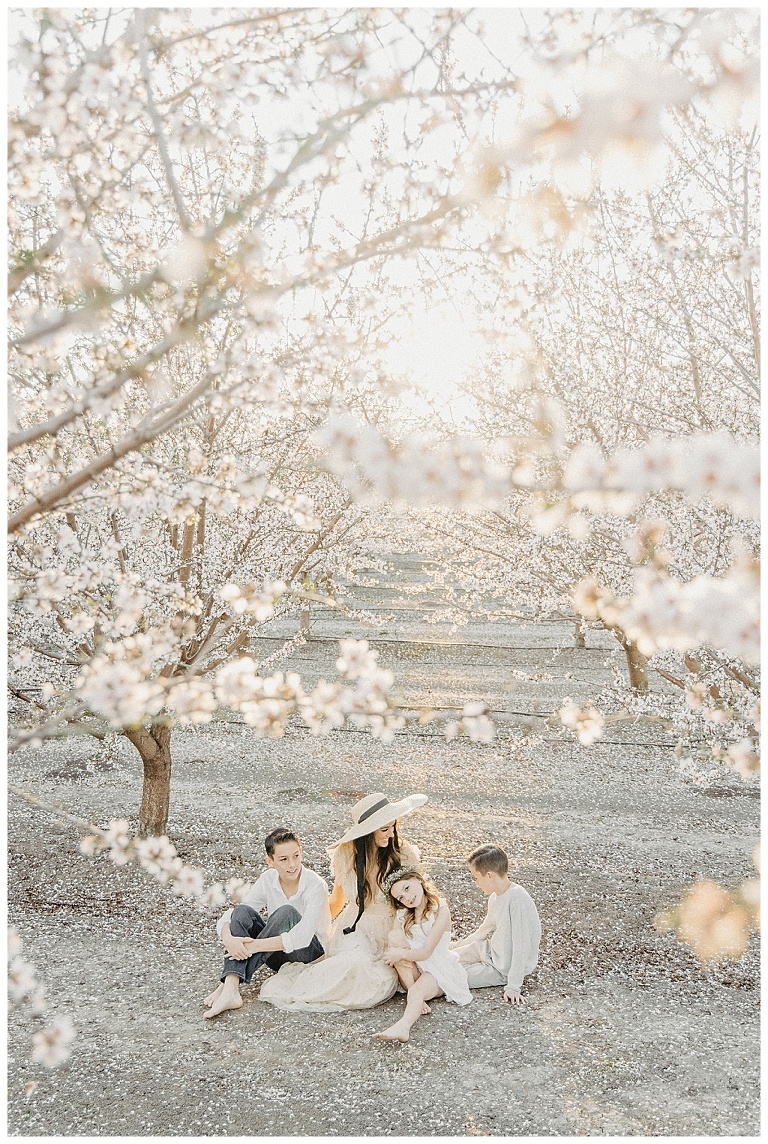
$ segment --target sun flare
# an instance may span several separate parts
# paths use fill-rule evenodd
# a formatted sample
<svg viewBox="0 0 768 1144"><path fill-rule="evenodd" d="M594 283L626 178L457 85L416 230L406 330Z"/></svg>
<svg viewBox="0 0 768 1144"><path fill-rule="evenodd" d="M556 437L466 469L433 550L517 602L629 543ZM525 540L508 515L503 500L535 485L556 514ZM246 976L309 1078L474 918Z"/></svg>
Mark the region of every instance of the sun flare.
<svg viewBox="0 0 768 1144"><path fill-rule="evenodd" d="M455 306L444 304L432 307L417 306L403 322L385 354L386 365L407 383L401 395L407 406L426 408L429 401L436 402L439 408L449 409L455 420L460 421L469 415L473 403L461 390L462 383L470 376L473 367L483 351L483 341L478 331L469 325Z"/></svg>

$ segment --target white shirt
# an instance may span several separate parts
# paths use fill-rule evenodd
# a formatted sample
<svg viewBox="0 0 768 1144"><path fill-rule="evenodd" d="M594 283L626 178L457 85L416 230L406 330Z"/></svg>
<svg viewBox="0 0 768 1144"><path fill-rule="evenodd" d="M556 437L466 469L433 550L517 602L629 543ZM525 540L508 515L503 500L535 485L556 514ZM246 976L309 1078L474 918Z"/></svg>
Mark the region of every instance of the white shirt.
<svg viewBox="0 0 768 1144"><path fill-rule="evenodd" d="M326 951L329 943L331 924L328 886L316 872L302 866L296 893L288 899L282 888L278 871L270 867L260 876L243 898L242 904L253 907L258 913L265 909L268 917L278 908L287 904L293 906L301 916L301 920L290 930L281 935L285 953L308 946L315 934ZM217 933L221 935L224 925L230 921L232 914L231 908L217 922Z"/></svg>

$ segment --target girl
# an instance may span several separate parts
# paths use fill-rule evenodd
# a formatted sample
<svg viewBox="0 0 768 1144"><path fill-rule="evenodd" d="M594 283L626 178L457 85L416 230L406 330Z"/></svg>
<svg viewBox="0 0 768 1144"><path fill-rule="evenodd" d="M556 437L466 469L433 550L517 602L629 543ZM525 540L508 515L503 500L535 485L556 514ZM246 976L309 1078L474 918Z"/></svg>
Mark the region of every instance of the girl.
<svg viewBox="0 0 768 1144"><path fill-rule="evenodd" d="M325 1012L334 1012L372 1007L386 1000L397 991L398 973L382 956L393 921L394 909L390 897L383 892L382 883L392 870L419 861L419 851L399 834L398 821L428 801L426 795L417 794L392 802L383 794L377 793L364 797L352 808L352 824L330 851L334 886L330 901L332 915L336 918L329 947L324 958L309 965L288 965L262 986L259 998L283 1010Z"/></svg>
<svg viewBox="0 0 768 1144"><path fill-rule="evenodd" d="M407 990L406 1008L402 1018L388 1029L373 1035L382 1040L407 1042L412 1025L424 1014L429 1013L428 1000L443 995L449 1000L463 1006L473 1001L467 982L467 974L456 953L449 949L451 918L447 903L418 867L408 866L392 872L383 885L398 908L388 947L384 952L384 962L395 967L402 983Z"/></svg>

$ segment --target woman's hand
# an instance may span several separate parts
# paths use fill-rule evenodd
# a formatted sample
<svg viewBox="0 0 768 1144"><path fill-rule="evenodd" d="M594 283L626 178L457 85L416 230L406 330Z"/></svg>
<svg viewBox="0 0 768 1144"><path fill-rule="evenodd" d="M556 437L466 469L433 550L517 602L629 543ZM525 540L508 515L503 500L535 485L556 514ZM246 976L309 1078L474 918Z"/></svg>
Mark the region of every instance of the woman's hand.
<svg viewBox="0 0 768 1144"><path fill-rule="evenodd" d="M405 960L410 960L410 950L405 948L389 947L384 951L383 958L384 962L393 967L397 962Z"/></svg>

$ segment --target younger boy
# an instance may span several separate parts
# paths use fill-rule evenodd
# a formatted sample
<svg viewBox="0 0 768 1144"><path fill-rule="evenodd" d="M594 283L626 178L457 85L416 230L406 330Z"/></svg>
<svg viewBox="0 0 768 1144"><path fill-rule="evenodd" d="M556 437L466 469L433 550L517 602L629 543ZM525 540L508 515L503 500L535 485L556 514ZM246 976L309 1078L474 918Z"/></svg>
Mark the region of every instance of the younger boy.
<svg viewBox="0 0 768 1144"><path fill-rule="evenodd" d="M226 1010L241 1007L240 982L249 983L256 969L265 963L276 972L287 961L308 963L323 956L328 943L331 925L328 888L323 879L313 871L304 867L301 843L297 832L281 827L270 832L265 840L267 870L260 876L245 896L243 902L224 914L216 926L226 952L220 986L203 1000L208 1009L204 1017L211 1018ZM260 915L263 909L267 914L266 922Z"/></svg>
<svg viewBox="0 0 768 1144"><path fill-rule="evenodd" d="M471 988L504 984L503 1000L519 1006L525 1003L521 993L523 978L536 969L541 935L541 924L534 902L523 887L511 881L508 875L508 857L503 849L486 843L474 850L467 860L471 874L476 884L489 899L486 918L474 932L451 944L467 971L468 983Z"/></svg>

